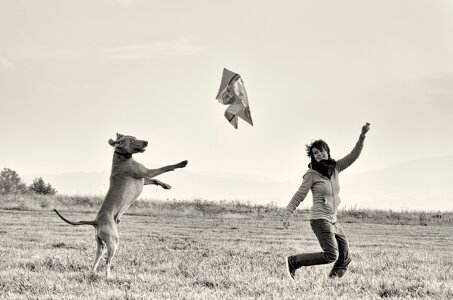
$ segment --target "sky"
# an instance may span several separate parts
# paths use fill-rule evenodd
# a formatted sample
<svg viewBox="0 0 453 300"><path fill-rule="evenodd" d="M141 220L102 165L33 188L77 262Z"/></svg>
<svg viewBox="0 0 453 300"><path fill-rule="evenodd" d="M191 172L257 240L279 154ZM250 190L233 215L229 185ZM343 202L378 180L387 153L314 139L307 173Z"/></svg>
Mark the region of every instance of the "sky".
<svg viewBox="0 0 453 300"><path fill-rule="evenodd" d="M79 0L5 1L0 1L0 129L1 135L0 168L10 168L22 174L102 171L111 167L112 149L106 142L118 132L147 140L150 144L146 152L136 156L136 160L149 165L166 165L188 159L187 170L229 172L258 175L280 180L299 180L310 162L303 149L311 140L321 138L329 144L333 158L339 159L351 151L360 134L361 127L368 121L372 124L361 156L349 172L358 173L381 169L412 160L453 155L452 123L453 101L453 2L440 0L284 1L219 1ZM226 107L216 100L223 67L240 74L247 90L254 127L241 120L235 130L223 116Z"/></svg>

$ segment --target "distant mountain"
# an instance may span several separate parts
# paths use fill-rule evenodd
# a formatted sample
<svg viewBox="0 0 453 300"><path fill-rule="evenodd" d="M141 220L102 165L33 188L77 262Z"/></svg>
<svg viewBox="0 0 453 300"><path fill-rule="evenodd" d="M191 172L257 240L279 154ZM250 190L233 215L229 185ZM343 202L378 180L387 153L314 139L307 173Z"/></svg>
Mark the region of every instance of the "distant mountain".
<svg viewBox="0 0 453 300"><path fill-rule="evenodd" d="M110 171L105 169L104 171L94 172L71 172L59 174L33 174L22 176L24 180L27 184L33 182L33 178L42 177L45 182L50 184L61 194L75 194L79 195L88 194L95 194L97 195L106 193L108 188Z"/></svg>
<svg viewBox="0 0 453 300"><path fill-rule="evenodd" d="M212 200L224 200L241 201L262 204L267 204L271 202L277 202L284 203L298 187L298 182L278 181L259 176L244 174L239 174L220 172L194 172L183 170L176 170L178 171L163 174L158 177L158 179L173 186L171 190L165 190L157 186L145 186L140 198L157 199L178 199L191 200L195 199ZM107 193L108 188L110 171L106 170L99 172L75 172L60 174L35 174L23 176L24 180L29 184L35 177L42 177L45 182L49 182L61 194L93 194L98 195Z"/></svg>
<svg viewBox="0 0 453 300"><path fill-rule="evenodd" d="M448 157L430 158L422 159L399 164L388 168L370 172L348 175L347 170L340 176L342 192L341 190L342 199L348 198L347 203L352 204L356 204L360 207L387 208L398 209L449 210L453 210L453 155Z"/></svg>
<svg viewBox="0 0 453 300"><path fill-rule="evenodd" d="M453 186L452 182L453 156L438 158L430 158L407 162L391 167L364 173L351 173L347 170L340 174L342 208L374 208L399 210L403 209L412 210L453 210ZM184 169L160 175L158 179L171 185L173 189L165 190L156 186L146 186L140 198L191 200L195 199L218 200L235 200L259 204L266 204L273 202L280 206L286 206L301 183L301 179L292 181L279 181L256 175L219 172L191 172ZM98 172L76 172L60 174L37 174L22 176L28 184L36 177L42 177L45 181L50 183L62 194L87 194L104 195L108 189L110 170ZM307 208L311 206L311 194L299 207Z"/></svg>

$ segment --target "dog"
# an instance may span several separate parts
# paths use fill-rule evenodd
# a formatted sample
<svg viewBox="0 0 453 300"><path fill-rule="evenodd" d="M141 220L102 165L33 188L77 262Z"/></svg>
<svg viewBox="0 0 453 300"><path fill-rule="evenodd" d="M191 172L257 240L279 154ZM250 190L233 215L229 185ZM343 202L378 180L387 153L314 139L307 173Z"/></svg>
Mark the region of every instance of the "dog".
<svg viewBox="0 0 453 300"><path fill-rule="evenodd" d="M111 264L119 243L119 238L117 226L122 216L132 203L142 192L144 185L157 185L169 190L171 186L158 180L152 178L166 172L185 167L188 162L186 160L176 164L167 166L157 169L148 169L143 165L133 159L132 155L136 153L143 153L148 145L148 142L144 140L139 140L132 136L119 134L117 132L117 137L115 141L110 138L108 142L114 149L112 168L110 178L110 185L105 198L94 221L82 221L74 222L69 220L64 217L55 209L54 210L63 221L72 225L91 225L95 227L95 233L97 244L97 249L95 258L91 271L96 272L100 259L107 250L106 277L110 277Z"/></svg>

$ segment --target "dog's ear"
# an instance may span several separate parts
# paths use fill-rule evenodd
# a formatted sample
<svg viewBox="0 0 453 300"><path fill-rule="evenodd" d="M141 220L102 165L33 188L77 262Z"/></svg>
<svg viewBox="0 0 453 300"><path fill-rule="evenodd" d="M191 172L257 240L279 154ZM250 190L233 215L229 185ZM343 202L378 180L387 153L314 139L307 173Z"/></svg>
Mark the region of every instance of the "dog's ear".
<svg viewBox="0 0 453 300"><path fill-rule="evenodd" d="M113 141L113 139L109 139L108 143L112 146L115 147L115 143L117 142Z"/></svg>
<svg viewBox="0 0 453 300"><path fill-rule="evenodd" d="M123 135L118 133L117 134L116 132L117 140L121 138L122 136L123 138Z"/></svg>

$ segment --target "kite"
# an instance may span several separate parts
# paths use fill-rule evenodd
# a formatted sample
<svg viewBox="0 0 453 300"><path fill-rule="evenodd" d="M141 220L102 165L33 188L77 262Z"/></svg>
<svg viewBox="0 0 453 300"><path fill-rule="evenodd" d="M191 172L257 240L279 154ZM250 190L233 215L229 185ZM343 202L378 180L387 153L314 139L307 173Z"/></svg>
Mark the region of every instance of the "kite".
<svg viewBox="0 0 453 300"><path fill-rule="evenodd" d="M239 74L235 73L224 68L218 94L216 98L219 102L225 105L229 105L224 114L225 117L237 130L238 126L238 116L244 120L253 126L253 125L247 94L245 89L244 84Z"/></svg>

